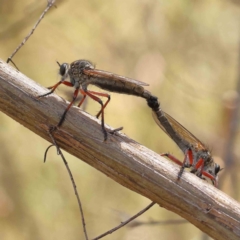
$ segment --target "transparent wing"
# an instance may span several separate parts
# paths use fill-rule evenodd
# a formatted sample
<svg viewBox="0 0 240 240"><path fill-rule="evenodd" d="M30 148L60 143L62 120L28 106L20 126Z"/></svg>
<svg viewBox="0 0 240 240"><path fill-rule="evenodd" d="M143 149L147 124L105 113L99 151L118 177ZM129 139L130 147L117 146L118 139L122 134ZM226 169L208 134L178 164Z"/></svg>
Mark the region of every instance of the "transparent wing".
<svg viewBox="0 0 240 240"><path fill-rule="evenodd" d="M172 117L168 114L164 112L161 109L161 114L159 115L153 112L153 117L156 122L161 129L178 145L183 152L188 148L192 146L197 151L206 149L205 145L191 133L184 127Z"/></svg>
<svg viewBox="0 0 240 240"><path fill-rule="evenodd" d="M165 116L168 120L174 129L175 129L179 136L187 142L188 142L192 145L196 147L198 150L202 149L206 149L206 146L197 138L183 126L172 117L168 114L164 112Z"/></svg>

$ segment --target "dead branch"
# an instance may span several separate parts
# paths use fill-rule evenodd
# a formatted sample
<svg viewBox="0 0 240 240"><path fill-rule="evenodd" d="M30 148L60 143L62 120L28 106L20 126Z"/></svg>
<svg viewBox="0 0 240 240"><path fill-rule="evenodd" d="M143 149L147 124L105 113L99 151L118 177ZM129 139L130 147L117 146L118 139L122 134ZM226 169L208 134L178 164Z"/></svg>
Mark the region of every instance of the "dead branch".
<svg viewBox="0 0 240 240"><path fill-rule="evenodd" d="M179 182L176 181L179 167L163 158L157 154L124 135L123 134L109 135L107 141L103 143L103 136L99 121L95 118L75 107L73 107L69 112L63 126L54 135L60 147L80 159L102 172L120 184L148 198L157 203L162 207L174 212L187 220L206 233L214 239L230 239L232 240L240 238L240 204L213 186L201 180L192 174L185 172ZM54 94L42 99L37 100L35 96L45 93L47 90L2 61L0 61L0 110L12 118L51 143L51 140L47 131L49 126L56 125L67 104L63 99ZM143 106L150 113L151 111L144 102ZM108 131L112 128L107 127Z"/></svg>

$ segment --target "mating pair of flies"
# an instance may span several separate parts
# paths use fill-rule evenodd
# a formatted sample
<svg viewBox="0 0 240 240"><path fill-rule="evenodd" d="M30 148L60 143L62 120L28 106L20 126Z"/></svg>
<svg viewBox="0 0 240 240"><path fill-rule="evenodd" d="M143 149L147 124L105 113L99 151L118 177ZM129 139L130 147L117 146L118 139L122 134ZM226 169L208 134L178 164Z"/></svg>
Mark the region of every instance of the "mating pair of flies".
<svg viewBox="0 0 240 240"><path fill-rule="evenodd" d="M152 110L153 118L158 125L178 146L184 152L184 161L182 162L172 155L167 153L161 155L166 156L177 164L181 166L178 176L179 180L183 172L184 168L190 168L191 172L202 178L206 177L210 179L215 186L217 186L218 178L218 174L221 169L219 165L215 163L209 151L206 146L185 128L173 118L161 109L157 97L153 96L150 92L144 89L144 86L148 86L148 84L108 72L96 69L92 63L86 60L77 60L70 64L66 63L58 64L60 68L59 72L61 76L61 80L56 84L47 88L52 90L51 91L38 97L39 98L44 97L54 92L60 84L75 88L72 100L64 112L56 128L59 128L63 123L67 113L73 104L80 92L83 96L83 97L77 107L81 106L87 96L98 102L102 106L96 117L101 117L101 125L105 142L107 139L107 132L104 123L104 110L109 102L110 100L110 95L106 93L103 93L87 90L88 85L94 85L100 88L108 91L137 96L144 98ZM100 97L106 97L107 101L103 104L103 103Z"/></svg>

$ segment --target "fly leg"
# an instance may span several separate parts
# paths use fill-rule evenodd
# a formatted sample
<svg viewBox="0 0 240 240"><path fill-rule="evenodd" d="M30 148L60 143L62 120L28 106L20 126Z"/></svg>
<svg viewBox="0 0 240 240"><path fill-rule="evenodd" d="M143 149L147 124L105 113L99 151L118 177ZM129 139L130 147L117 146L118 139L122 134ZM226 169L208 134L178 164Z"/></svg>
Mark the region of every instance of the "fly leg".
<svg viewBox="0 0 240 240"><path fill-rule="evenodd" d="M102 113L103 115L103 111L106 107L110 101L111 99L110 95L106 93L92 92L91 90L91 93L95 93L93 94L98 95L103 97L107 97L108 99L105 103L103 107L98 113L96 116L98 118ZM111 134L115 134L117 132L122 130L123 128L124 127L121 127L114 129L108 132Z"/></svg>
<svg viewBox="0 0 240 240"><path fill-rule="evenodd" d="M193 155L191 149L187 149L189 150L186 150L185 154L184 161L182 162L174 156L170 154L166 153L160 155L162 156L166 156L167 157L174 162L180 166L181 166L181 168L178 174L178 176L177 180L181 180L180 179L185 167L192 166L193 160Z"/></svg>
<svg viewBox="0 0 240 240"><path fill-rule="evenodd" d="M193 164L193 154L191 149L187 149L185 153L184 162L183 160L182 166L179 172L178 176L178 180L180 179L182 174L183 174L184 168L187 166L192 166Z"/></svg>
<svg viewBox="0 0 240 240"><path fill-rule="evenodd" d="M101 115L103 111L106 107L107 105L110 101L110 95L106 93L102 93L93 91L86 91L91 94L96 95L103 97L107 97L108 99L101 109L96 116L97 118ZM84 101L87 94L86 93L84 90L80 90L83 96L83 98L79 104L78 107L80 107L83 102ZM108 132L111 134L115 134L117 132L122 130L123 128L124 127L121 127L114 129Z"/></svg>
<svg viewBox="0 0 240 240"><path fill-rule="evenodd" d="M72 100L64 112L57 126L58 127L60 127L63 123L65 119L67 113L69 109L70 109L77 97L79 92L79 88L76 88L74 92L73 98Z"/></svg>
<svg viewBox="0 0 240 240"><path fill-rule="evenodd" d="M211 179L212 182L215 187L217 187L218 183L217 179L212 175L209 173L205 171L202 171L202 175L207 177L207 178Z"/></svg>
<svg viewBox="0 0 240 240"><path fill-rule="evenodd" d="M87 95L88 96L99 103L101 106L101 112L100 110L102 116L101 121L102 129L104 136L104 141L108 140L107 139L107 132L105 128L104 119L104 106L102 100L96 96L94 95L104 96L100 94L102 93L97 93L92 91L84 90L80 90L83 95ZM82 101L80 103L84 101L83 99ZM82 98L84 99L86 98Z"/></svg>
<svg viewBox="0 0 240 240"><path fill-rule="evenodd" d="M193 170L190 172L194 173L198 172L197 173L196 175L201 178L202 178L202 175L204 166L204 162L203 158L200 158L195 165Z"/></svg>
<svg viewBox="0 0 240 240"><path fill-rule="evenodd" d="M179 180L183 172L185 167L189 167L192 166L193 162L192 150L188 149L185 154L185 157L183 163L173 155L167 153L161 154L161 156L165 156L167 157L174 162L179 165L182 166L180 171L178 175L178 180ZM204 171L204 160L201 158L197 163L194 168L194 169L189 172L196 174L195 173L199 170L200 170L197 176L201 178L203 176L204 176L210 179L215 187L217 187L218 182L216 178L210 173L206 171ZM189 160L189 163L186 161Z"/></svg>
<svg viewBox="0 0 240 240"><path fill-rule="evenodd" d="M177 180L180 180L181 174L182 176L183 171L186 166L185 165L187 155L185 153L185 157L183 162L182 162L174 156L173 155L168 153L163 153L165 154L161 154L161 156L165 156L169 158L171 160L180 166L181 166L181 168L178 174L178 176Z"/></svg>
<svg viewBox="0 0 240 240"><path fill-rule="evenodd" d="M161 156L165 156L177 164L181 166L182 166L182 162L174 156L173 155L168 153L164 153L164 154L159 155Z"/></svg>
<svg viewBox="0 0 240 240"><path fill-rule="evenodd" d="M54 131L57 127L60 127L64 121L64 120L66 116L67 111L69 110L76 98L78 94L79 90L79 88L77 88L74 92L74 94L72 102L70 103L65 111L62 116L57 126L51 128L50 131ZM70 87L74 87L73 86L71 82L67 82L67 81L62 80L60 81L56 84L50 87L47 88L52 90L51 91L45 94L41 95L37 97L38 99L42 97L44 97L51 94L52 93L53 93L60 84L63 84Z"/></svg>
<svg viewBox="0 0 240 240"><path fill-rule="evenodd" d="M83 96L81 100L78 105L78 107L80 107L84 101L87 95L86 95L84 91L80 89L80 91Z"/></svg>
<svg viewBox="0 0 240 240"><path fill-rule="evenodd" d="M190 172L194 172L194 174L197 170L198 171L197 176L201 178L203 177L201 176L204 176L210 179L215 187L217 187L217 179L210 173L206 171L204 171L204 161L201 157L201 160L200 158L195 166L195 168Z"/></svg>
<svg viewBox="0 0 240 240"><path fill-rule="evenodd" d="M102 93L93 91L86 91L89 93L93 95L101 96L103 97L107 97L108 99L101 109L96 116L98 118L102 113L102 112L105 108L109 102L110 100L110 95L106 93ZM79 108L83 102L88 94L85 93L87 92L81 89L80 90L83 96L83 98L78 105Z"/></svg>
<svg viewBox="0 0 240 240"><path fill-rule="evenodd" d="M42 95L37 96L38 99L42 97L44 97L51 94L52 93L53 93L60 84L63 84L67 86L73 87L72 83L65 81L61 81L63 80L60 81L56 84L50 87L46 87L49 89L51 89L51 91L49 91L49 92Z"/></svg>
<svg viewBox="0 0 240 240"><path fill-rule="evenodd" d="M103 97L107 97L108 99L103 106L96 116L97 118L102 114L104 109L105 109L107 105L110 101L110 99L111 99L109 94L105 93L103 93L92 91L87 91L90 93L94 95L100 96Z"/></svg>

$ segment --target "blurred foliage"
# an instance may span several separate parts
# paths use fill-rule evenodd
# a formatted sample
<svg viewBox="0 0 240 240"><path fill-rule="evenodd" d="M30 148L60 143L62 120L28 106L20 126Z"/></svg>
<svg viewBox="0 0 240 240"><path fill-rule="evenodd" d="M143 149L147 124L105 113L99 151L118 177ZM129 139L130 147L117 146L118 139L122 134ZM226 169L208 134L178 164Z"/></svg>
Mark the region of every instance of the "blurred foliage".
<svg viewBox="0 0 240 240"><path fill-rule="evenodd" d="M88 1L72 0L70 1L56 1L57 8L52 8L42 21L33 35L13 59L22 72L43 86L49 86L58 81L58 68L56 61L69 63L78 59L87 59L96 64L97 68L133 78L150 84L149 90L159 97L163 109L180 122L213 150L216 161L226 169L219 175L225 174L221 189L238 200L239 186L232 185L231 176L239 183L237 175L239 154L239 128L236 129L237 136L231 153L236 160L231 169L227 167L226 145L229 140L229 127L232 114L237 106L235 102L238 96L236 90L239 62L239 1L211 1L203 0L199 1L135 0L122 1L92 0ZM0 158L0 239L84 239L77 203L67 172L54 149L49 152L47 163L43 164L43 155L48 143L5 115L1 113L0 138L1 145ZM96 170L66 153L66 157L73 172L83 205L90 239L115 226L147 205L150 201L119 185ZM173 142L158 128L151 118L151 112L143 99L111 93L111 101L106 110L106 122L113 127L125 126L123 132L139 142L158 152L170 152L182 159L183 155ZM13 0L0 0L0 57L6 60L31 29L46 6L47 1ZM184 225L126 227L104 239L136 239L173 239L201 239L202 233L189 223ZM155 205L151 210L138 219L143 221L156 220L180 219L176 215ZM85 110L94 115L99 109L99 105L89 99ZM70 100L72 92L62 88L56 93Z"/></svg>

